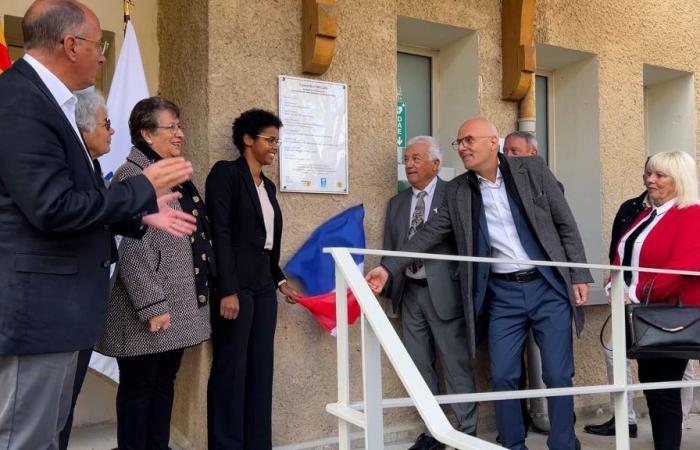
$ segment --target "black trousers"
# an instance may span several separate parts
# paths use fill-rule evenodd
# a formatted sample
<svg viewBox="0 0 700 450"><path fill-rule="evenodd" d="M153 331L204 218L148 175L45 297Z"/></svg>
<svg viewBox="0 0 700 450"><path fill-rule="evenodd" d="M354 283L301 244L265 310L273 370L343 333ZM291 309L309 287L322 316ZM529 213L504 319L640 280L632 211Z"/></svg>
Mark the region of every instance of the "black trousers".
<svg viewBox="0 0 700 450"><path fill-rule="evenodd" d="M212 327L213 361L208 386L208 441L210 450L271 450L271 420L274 338L277 316L277 305L276 288L269 275L257 288L241 290L238 295L240 306L239 316L233 320L223 319L220 315L217 302L212 303Z"/></svg>
<svg viewBox="0 0 700 450"><path fill-rule="evenodd" d="M184 350L179 349L166 352L130 357L117 357L120 374L120 381L117 393L116 407L117 411L117 437L119 450L169 450L170 422L174 396L174 382L180 365Z"/></svg>
<svg viewBox="0 0 700 450"><path fill-rule="evenodd" d="M59 435L59 450L67 450L73 422L74 411L78 397L80 392L86 375L93 350L89 349L81 350L78 354L77 364L74 382L71 407L70 412L65 425Z"/></svg>
<svg viewBox="0 0 700 450"><path fill-rule="evenodd" d="M681 402L680 389L665 389L663 390L645 390L644 392L648 406L651 424L655 450L679 450L681 445L683 416ZM645 383L649 382L680 381L683 376L688 360L682 359L660 358L656 359L638 359L638 371L640 382Z"/></svg>

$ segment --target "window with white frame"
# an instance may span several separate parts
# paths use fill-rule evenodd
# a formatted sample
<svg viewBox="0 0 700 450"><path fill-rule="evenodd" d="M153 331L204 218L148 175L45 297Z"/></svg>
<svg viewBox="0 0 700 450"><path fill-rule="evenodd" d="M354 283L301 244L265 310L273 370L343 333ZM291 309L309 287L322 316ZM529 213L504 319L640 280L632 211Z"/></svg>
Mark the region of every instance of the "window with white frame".
<svg viewBox="0 0 700 450"><path fill-rule="evenodd" d="M538 153L550 166L549 150L550 108L549 101L551 88L550 85L550 73L541 72L537 74L535 78L535 92L536 114L536 136L538 143Z"/></svg>
<svg viewBox="0 0 700 450"><path fill-rule="evenodd" d="M406 109L405 135L407 139L420 134L432 135L439 140L444 154L440 176L447 180L464 171L463 164L456 152L452 151L450 143L456 138L458 127L464 120L479 115L479 90L478 39L474 30L402 16L397 16L397 92Z"/></svg>
<svg viewBox="0 0 700 450"><path fill-rule="evenodd" d="M564 187L567 200L576 219L589 262L603 262L607 260L602 243L602 201L599 126L598 83L598 57L594 54L539 43L536 48L537 56L536 100L537 114L537 136L541 154L545 153L550 167ZM607 300L602 289L603 284L602 273L594 274L596 282L591 294L591 304L603 303Z"/></svg>
<svg viewBox="0 0 700 450"><path fill-rule="evenodd" d="M437 78L434 73L437 69L437 52L402 46L397 53L397 90L398 100L404 103L406 120L405 131L407 140L419 135L432 135L437 116L434 112L434 103L438 100L434 98L434 83L437 83Z"/></svg>
<svg viewBox="0 0 700 450"><path fill-rule="evenodd" d="M644 111L646 152L649 157L657 152L673 150L683 151L695 156L695 90L693 73L646 64L643 67Z"/></svg>

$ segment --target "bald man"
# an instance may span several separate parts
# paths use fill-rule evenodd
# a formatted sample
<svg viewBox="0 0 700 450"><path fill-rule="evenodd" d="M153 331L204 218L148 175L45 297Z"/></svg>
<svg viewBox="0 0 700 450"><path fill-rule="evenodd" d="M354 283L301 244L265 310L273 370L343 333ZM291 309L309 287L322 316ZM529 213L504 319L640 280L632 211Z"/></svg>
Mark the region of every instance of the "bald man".
<svg viewBox="0 0 700 450"><path fill-rule="evenodd" d="M429 252L445 239L454 237L460 255L522 260L538 260L581 263L586 261L583 245L575 221L556 179L541 158L508 158L498 153L498 133L494 125L484 118L475 118L463 123L453 144L468 171L449 183L437 214L399 250L410 252ZM572 316L578 332L582 331L583 319L576 308L588 300L588 286L593 280L588 270L544 267L515 263L481 264L460 263L458 270L467 323L475 324L479 334L488 333L492 387L494 391L517 390L521 369L520 359L528 332L531 328L541 352L544 380L549 388L571 387L574 369L572 345ZM573 397L561 396L547 399L551 426L547 447L556 450L574 450ZM525 430L518 400L495 402L498 432L505 447L516 450L525 450ZM367 282L375 293L380 292L389 277L402 273L410 261L399 258L384 258L381 265L367 274ZM471 356L474 356L477 339L473 331L468 334Z"/></svg>

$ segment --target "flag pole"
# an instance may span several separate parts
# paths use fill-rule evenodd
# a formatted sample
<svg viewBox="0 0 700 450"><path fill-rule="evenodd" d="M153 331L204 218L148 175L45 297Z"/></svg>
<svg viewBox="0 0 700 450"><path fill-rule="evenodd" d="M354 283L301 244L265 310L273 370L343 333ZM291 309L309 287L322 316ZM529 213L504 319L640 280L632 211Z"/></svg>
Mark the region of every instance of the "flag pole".
<svg viewBox="0 0 700 450"><path fill-rule="evenodd" d="M133 0L123 0L124 18L124 33L126 33L126 28L127 24L130 20L130 15L131 9L134 5Z"/></svg>

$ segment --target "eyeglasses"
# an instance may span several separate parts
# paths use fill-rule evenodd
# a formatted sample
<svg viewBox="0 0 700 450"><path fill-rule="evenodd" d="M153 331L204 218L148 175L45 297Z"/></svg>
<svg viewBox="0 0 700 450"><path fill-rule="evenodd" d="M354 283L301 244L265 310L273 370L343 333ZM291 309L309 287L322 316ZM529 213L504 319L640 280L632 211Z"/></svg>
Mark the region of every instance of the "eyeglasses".
<svg viewBox="0 0 700 450"><path fill-rule="evenodd" d="M263 135L255 135L258 137L264 140L270 145L277 146L281 145L282 141L276 137Z"/></svg>
<svg viewBox="0 0 700 450"><path fill-rule="evenodd" d="M104 125L107 131L110 131L111 129L111 122L109 118L108 117L105 121Z"/></svg>
<svg viewBox="0 0 700 450"><path fill-rule="evenodd" d="M168 126L157 126L156 128L169 130L172 135L176 134L178 130L184 132L185 128L185 125L181 123L178 124L174 123Z"/></svg>
<svg viewBox="0 0 700 450"><path fill-rule="evenodd" d="M97 41L93 40L80 36L74 36L75 40L80 40L92 43L96 45L99 52L104 56L109 47L110 43L107 41L103 40ZM64 43L64 39L58 42L62 44Z"/></svg>
<svg viewBox="0 0 700 450"><path fill-rule="evenodd" d="M458 150L459 148L462 144L466 145L470 145L474 144L477 139L489 138L493 138L496 136L473 136L469 135L462 138L458 139L457 139L451 143L452 146L454 150Z"/></svg>
<svg viewBox="0 0 700 450"><path fill-rule="evenodd" d="M76 39L85 41L93 43L98 46L97 47L99 52L104 56L109 47L109 42L104 40L97 41L85 38L81 36L75 36Z"/></svg>

